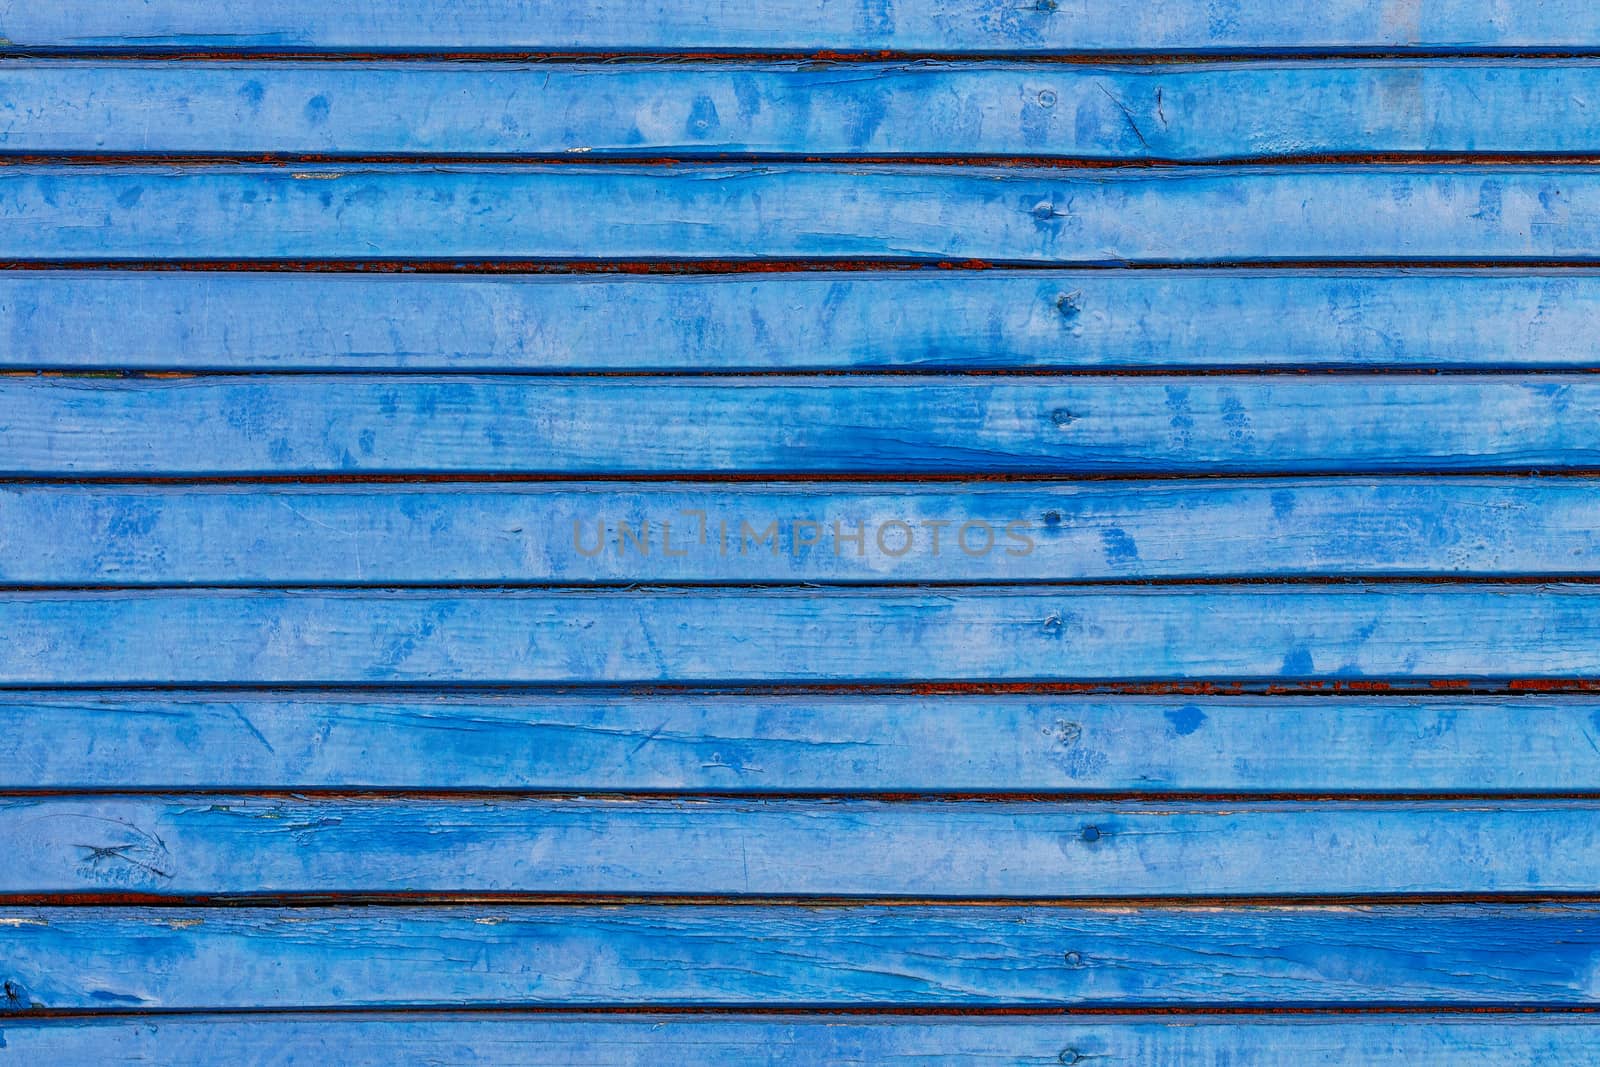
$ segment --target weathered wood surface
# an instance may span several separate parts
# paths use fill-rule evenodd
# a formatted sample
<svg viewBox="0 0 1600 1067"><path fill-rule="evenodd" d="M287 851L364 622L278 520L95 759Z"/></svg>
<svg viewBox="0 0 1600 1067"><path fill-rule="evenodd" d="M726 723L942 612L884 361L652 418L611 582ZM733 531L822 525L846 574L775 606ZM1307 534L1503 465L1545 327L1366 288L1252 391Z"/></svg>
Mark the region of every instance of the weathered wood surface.
<svg viewBox="0 0 1600 1067"><path fill-rule="evenodd" d="M347 585L695 582L993 582L1440 576L1463 578L1600 576L1600 488L1593 479L1427 478L1329 478L1048 483L688 484L562 482L542 484L155 486L14 484L0 487L0 582L16 585ZM776 523L777 553L759 537Z"/></svg>
<svg viewBox="0 0 1600 1067"><path fill-rule="evenodd" d="M1600 584L1600 378L1600 140L1586 114L1600 87L1600 13L1578 0L1282 3L764 0L761 4L198 0L0 4L0 401L0 1061L26 1063L563 1063L1574 1064L1600 1057Z"/></svg>
<svg viewBox="0 0 1600 1067"><path fill-rule="evenodd" d="M57 476L368 474L961 474L965 473L1106 474L1515 471L1600 468L1600 377L1589 375L1062 377L708 377L620 380L611 377L270 375L143 379L15 376L0 378L0 476Z"/></svg>
<svg viewBox="0 0 1600 1067"><path fill-rule="evenodd" d="M1600 279L1583 269L1316 270L1208 270L862 271L683 276L437 275L322 273L0 271L0 366L8 369L579 371L949 370L1159 368L1324 368L1589 369L1600 366Z"/></svg>
<svg viewBox="0 0 1600 1067"><path fill-rule="evenodd" d="M0 800L0 894L134 893L160 895L461 893L945 898L1120 898L1309 895L1600 893L1600 802L1592 799L1396 802L1185 801L1149 802L695 798L551 798L301 797L207 794L188 796L16 797Z"/></svg>
<svg viewBox="0 0 1600 1067"><path fill-rule="evenodd" d="M1593 906L1297 907L1293 908L859 907L802 908L761 906L496 907L490 906L414 908L8 909L0 918L5 933L8 998L20 1009L151 1011L268 1008L391 1008L459 1005L528 1006L686 1005L701 1006L1104 1006L1478 1004L1592 1005L1600 998L1591 979L1600 954L1600 917Z"/></svg>
<svg viewBox="0 0 1600 1067"><path fill-rule="evenodd" d="M0 67L0 152L36 153L602 155L695 157L728 154L915 156L1050 156L1090 160L1174 160L1305 158L1324 153L1595 153L1600 141L1591 125L1571 117L1600 91L1600 67L1592 61L1361 61L1105 67L1053 64L684 64L283 63L21 62Z"/></svg>
<svg viewBox="0 0 1600 1067"><path fill-rule="evenodd" d="M1336 261L1591 261L1600 247L1600 168L1592 166L1459 166L1151 167L1099 169L787 164L747 165L455 165L347 164L169 166L20 164L0 169L0 260L41 261L439 260L443 261L856 260L1124 265L1143 262Z"/></svg>
<svg viewBox="0 0 1600 1067"><path fill-rule="evenodd" d="M67 1062L159 1063L179 1067L245 1062L267 1065L317 1065L332 1062L358 1067L461 1061L509 1067L568 1067L575 1062L651 1067L667 1062L691 1062L709 1067L743 1067L755 1063L808 1067L818 1063L873 1067L881 1064L962 1067L977 1062L1041 1065L1094 1064L1098 1067L1187 1067L1195 1063L1274 1067L1286 1061L1323 1067L1458 1067L1464 1061L1540 1067L1567 1067L1592 1057L1596 1046L1592 1022L1581 1016L1519 1014L1043 1017L963 1018L916 1015L861 1017L822 1016L487 1014L202 1015L5 1021L0 1031L12 1062L51 1065Z"/></svg>
<svg viewBox="0 0 1600 1067"><path fill-rule="evenodd" d="M656 52L686 50L897 50L986 54L1122 51L1419 50L1600 49L1600 17L1585 0L1552 0L1511 6L1491 0L1432 0L1428 3L1376 4L1366 0L1331 0L1308 11L1258 0L1220 5L1188 0L1153 0L1133 8L1105 0L1040 3L1005 0L847 0L765 0L758 4L708 6L695 0L594 0L578 7L560 0L489 0L443 5L426 0L359 0L332 5L311 0L256 0L219 6L206 0L146 0L136 5L109 5L93 0L2 0L0 29L13 49L216 49L246 51L596 50Z"/></svg>
<svg viewBox="0 0 1600 1067"><path fill-rule="evenodd" d="M1600 698L1511 696L1115 697L996 695L791 696L486 694L92 693L11 692L0 696L0 790L204 789L223 790L354 789L889 793L1497 793L1600 792Z"/></svg>
<svg viewBox="0 0 1600 1067"><path fill-rule="evenodd" d="M1588 584L1445 585L1341 585L892 589L462 590L139 590L7 593L0 601L0 686L330 684L728 684L761 683L1311 681L1504 681L1600 678L1600 587Z"/></svg>

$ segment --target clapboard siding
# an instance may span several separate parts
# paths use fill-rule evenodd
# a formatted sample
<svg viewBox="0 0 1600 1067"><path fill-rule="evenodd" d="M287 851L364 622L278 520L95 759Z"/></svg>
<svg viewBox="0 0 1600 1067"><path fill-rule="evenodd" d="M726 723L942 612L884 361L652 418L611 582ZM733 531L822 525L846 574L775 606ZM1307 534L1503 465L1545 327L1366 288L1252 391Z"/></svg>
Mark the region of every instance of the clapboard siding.
<svg viewBox="0 0 1600 1067"><path fill-rule="evenodd" d="M905 1005L998 1006L1040 1005L1489 1004L1594 1005L1593 970L1600 961L1600 917L1593 906L1465 906L1435 907L1085 909L1052 907L502 907L227 909L28 909L2 914L10 998L27 1007L52 1010L187 1010L255 1008L385 1008L471 1003L510 1006L672 1005L725 1006Z"/></svg>
<svg viewBox="0 0 1600 1067"><path fill-rule="evenodd" d="M1322 153L1593 153L1600 149L1595 129L1570 117L1600 91L1600 66L1586 61L1381 61L1115 67L1024 64L615 64L224 63L36 62L0 66L0 151L48 153L433 153L470 155L669 154L677 158L734 153L797 155L1053 156L1105 160L1304 157Z"/></svg>
<svg viewBox="0 0 1600 1067"><path fill-rule="evenodd" d="M147 0L137 5L106 5L97 0L2 0L0 28L12 48L295 50L605 50L659 52L683 50L897 50L977 53L1323 50L1600 49L1600 17L1586 0L1549 0L1510 6L1493 0L1455 0L1397 4L1334 0L1308 12L1258 0L1220 5L1187 0L1152 0L1133 8L1118 3L1018 3L1013 0L904 0L894 5L877 0L765 0L758 4L706 6L681 0L596 0L577 6L558 0L491 0L440 6L428 0L368 0L330 5L311 0L257 0L219 7L206 0Z"/></svg>
<svg viewBox="0 0 1600 1067"><path fill-rule="evenodd" d="M1025 483L628 484L571 482L544 484L154 486L0 485L0 583L20 585L347 585L694 582L994 582L1386 576L1571 577L1600 575L1600 485L1589 479L1396 478L1372 480L1327 477L1310 479ZM756 540L776 523L776 550Z"/></svg>
<svg viewBox="0 0 1600 1067"><path fill-rule="evenodd" d="M633 166L507 165L100 166L25 164L0 168L0 259L33 261L221 260L693 260L817 259L968 260L1041 264L1341 260L1406 261L1591 260L1600 248L1600 167L1330 166L1093 169L897 167L810 164Z"/></svg>
<svg viewBox="0 0 1600 1067"><path fill-rule="evenodd" d="M997 377L584 378L272 375L132 380L90 376L0 377L0 474L12 476L277 475L329 473L641 474L764 473L1265 473L1583 469L1600 468L1600 376L1300 376L1057 377L1022 381Z"/></svg>
<svg viewBox="0 0 1600 1067"><path fill-rule="evenodd" d="M185 370L680 371L866 369L995 369L1408 367L1589 369L1600 366L1600 278L1583 269L1316 270L1127 270L824 272L687 276L440 275L78 271L0 271L0 367Z"/></svg>
<svg viewBox="0 0 1600 1067"><path fill-rule="evenodd" d="M1564 793L1600 791L1600 758L1590 755L1600 731L1600 700L1584 696L1516 696L1113 697L994 695L795 696L484 694L296 694L246 691L217 693L9 692L0 697L0 790L208 789L714 791L728 793L1073 793Z"/></svg>
<svg viewBox="0 0 1600 1067"><path fill-rule="evenodd" d="M0 598L0 684L13 686L273 684L632 684L981 682L1356 681L1600 679L1600 587L1585 585L1384 585L1008 589L1003 587L879 590L830 589L230 591L14 592Z"/></svg>
<svg viewBox="0 0 1600 1067"><path fill-rule="evenodd" d="M0 435L0 1061L319 1063L1587 1063L1600 1045L1600 521L1600 136L1585 116L1600 87L1600 13L1578 0L1333 0L1313 12L1242 2L763 0L746 6L529 0L0 2Z"/></svg>
<svg viewBox="0 0 1600 1067"><path fill-rule="evenodd" d="M335 799L208 794L193 796L38 797L0 799L0 894L131 893L160 895L482 893L942 898L1112 898L1388 894L1593 894L1600 890L1600 801L1262 802L914 801L607 798L443 799L396 797Z"/></svg>
<svg viewBox="0 0 1600 1067"><path fill-rule="evenodd" d="M1186 1067L1195 1063L1263 1067L1290 1061L1329 1067L1457 1067L1465 1060L1565 1067L1594 1053L1593 1024L1583 1017L1477 1014L1227 1016L962 1018L909 1015L875 1017L807 1016L581 1015L496 1013L485 1015L433 1014L199 1016L6 1021L2 1033L19 1062L157 1062L175 1067L243 1061L271 1065L339 1063L357 1067L390 1067L395 1063L461 1060L510 1067L570 1067L575 1061L637 1067L689 1061L709 1067L745 1067L749 1064L962 1065L985 1061L1045 1065L1089 1063L1102 1067Z"/></svg>

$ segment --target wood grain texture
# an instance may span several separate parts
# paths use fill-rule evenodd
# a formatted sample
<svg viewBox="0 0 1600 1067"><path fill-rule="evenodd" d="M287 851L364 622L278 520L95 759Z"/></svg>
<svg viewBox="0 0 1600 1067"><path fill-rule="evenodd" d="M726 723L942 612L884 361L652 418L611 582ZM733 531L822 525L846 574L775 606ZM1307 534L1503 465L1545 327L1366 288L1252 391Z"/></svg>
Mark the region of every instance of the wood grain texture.
<svg viewBox="0 0 1600 1067"><path fill-rule="evenodd" d="M186 896L224 894L476 893L957 898L1089 898L1482 893L1594 893L1600 889L1600 801L1294 802L889 801L818 799L369 798L325 799L210 794L191 796L36 797L0 799L0 894L127 893Z"/></svg>
<svg viewBox="0 0 1600 1067"><path fill-rule="evenodd" d="M277 375L160 379L0 377L0 476L181 476L343 473L603 474L838 473L863 474L1185 474L1592 469L1600 465L1600 376L1251 376L1002 378L946 377L561 378L518 376L347 376Z"/></svg>
<svg viewBox="0 0 1600 1067"><path fill-rule="evenodd" d="M0 271L0 367L183 370L700 371L857 369L1020 369L1325 367L1592 368L1599 365L1600 278L1585 270L1233 270L864 271L692 276L404 275L189 272Z"/></svg>
<svg viewBox="0 0 1600 1067"><path fill-rule="evenodd" d="M1600 575L1600 488L1592 479L1389 478L1329 478L1051 483L683 484L562 482L545 484L158 486L0 485L0 583L20 585L346 585L694 582L993 582L1397 576L1503 577ZM756 539L776 523L777 553Z"/></svg>
<svg viewBox="0 0 1600 1067"><path fill-rule="evenodd" d="M210 693L6 693L0 700L0 790L208 789L213 790L341 789L902 793L1389 793L1600 792L1600 760L1591 755L1600 734L1600 700L1591 697L1345 696L1340 697L792 696L485 694L292 694L248 692Z"/></svg>
<svg viewBox="0 0 1600 1067"><path fill-rule="evenodd" d="M214 909L41 908L1 913L10 997L21 1009L149 1011L260 1008L396 1008L469 1004L507 1006L693 1005L698 1006L1107 1006L1464 1004L1594 1004L1593 970L1600 961L1600 926L1594 906L1508 906L1092 909L1036 907L691 907L675 906Z"/></svg>
<svg viewBox="0 0 1600 1067"><path fill-rule="evenodd" d="M1113 67L1042 64L577 64L297 63L21 62L0 68L0 151L43 153L427 153L468 155L667 154L677 158L735 153L802 155L1050 156L1103 160L1206 160L1312 156L1319 153L1594 153L1600 137L1571 113L1600 91L1600 68L1592 61L1364 61Z"/></svg>
<svg viewBox="0 0 1600 1067"><path fill-rule="evenodd" d="M1577 0L1331 0L1309 13L1259 0L763 0L757 5L555 0L0 1L0 397L0 1061L25 1063L1208 1064L1574 1064L1600 1059L1600 441L1600 137L1585 116L1600 87L1600 14Z"/></svg>
<svg viewBox="0 0 1600 1067"><path fill-rule="evenodd" d="M763 0L762 4L706 6L686 0L595 0L578 7L556 0L486 0L440 7L425 0L365 0L329 5L309 0L257 0L218 8L204 0L147 0L135 6L107 6L92 0L64 0L42 5L26 0L2 0L0 30L16 48L185 48L245 50L614 50L619 51L827 49L1032 53L1096 51L1236 51L1358 49L1453 51L1474 48L1594 48L1600 45L1600 17L1584 0L1553 0L1510 7L1490 0L1438 0L1425 4L1374 5L1366 0L1332 0L1307 13L1256 0L1219 7L1190 0L1152 0L1133 9L1107 0L1022 5L1001 0L910 0L892 5L876 0Z"/></svg>
<svg viewBox="0 0 1600 1067"><path fill-rule="evenodd" d="M1590 585L1386 585L1008 589L1004 587L891 590L806 589L366 591L218 591L14 592L0 599L0 684L17 686L114 685L658 683L713 685L756 683L1306 681L1385 681L1583 679L1600 678L1600 588Z"/></svg>
<svg viewBox="0 0 1600 1067"><path fill-rule="evenodd" d="M1112 1067L1186 1067L1195 1063L1258 1067L1293 1062L1328 1067L1458 1067L1464 1060L1542 1067L1568 1067L1593 1055L1596 1039L1589 1019L1556 1015L1180 1016L954 1018L904 1015L882 1017L506 1014L196 1016L5 1021L1 1031L12 1063L52 1065L68 1062L155 1062L180 1067L228 1061L273 1065L318 1065L334 1061L356 1067L460 1061L509 1067L569 1067L575 1061L646 1067L668 1062L692 1062L710 1067L748 1067L751 1063L804 1066L820 1063L875 1067L880 1064L955 1067L984 1062L1049 1065L1087 1063Z"/></svg>
<svg viewBox="0 0 1600 1067"><path fill-rule="evenodd" d="M1142 262L1590 260L1600 246L1600 167L1369 166L1154 168L1121 169L890 167L790 164L727 166L467 166L345 165L162 167L28 164L0 168L0 259L28 261L261 260L648 260L867 259L1123 265Z"/></svg>

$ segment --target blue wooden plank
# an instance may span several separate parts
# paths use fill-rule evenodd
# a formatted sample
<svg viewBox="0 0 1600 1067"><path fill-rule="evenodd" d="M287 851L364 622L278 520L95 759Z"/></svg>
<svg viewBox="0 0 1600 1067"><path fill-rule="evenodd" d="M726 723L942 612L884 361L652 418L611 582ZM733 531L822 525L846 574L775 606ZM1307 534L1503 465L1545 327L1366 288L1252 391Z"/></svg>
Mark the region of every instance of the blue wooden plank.
<svg viewBox="0 0 1600 1067"><path fill-rule="evenodd" d="M523 371L1092 368L1345 366L1580 368L1600 367L1600 341L1591 325L1600 314L1600 277L1585 270L1212 270L836 272L654 277L511 275L507 276L166 272L0 271L0 368L50 368Z"/></svg>
<svg viewBox="0 0 1600 1067"><path fill-rule="evenodd" d="M808 589L365 591L160 590L7 593L0 601L0 683L12 686L274 684L760 683L1284 681L1473 679L1491 683L1543 678L1600 678L1600 586L1345 584L1033 589L994 587L890 590Z"/></svg>
<svg viewBox="0 0 1600 1067"><path fill-rule="evenodd" d="M991 695L792 696L484 694L91 693L14 692L0 695L0 790L209 789L334 789L949 793L1139 792L1144 793L1600 793L1600 761L1586 756L1600 731L1600 700L1584 696L1510 696L1118 697Z"/></svg>
<svg viewBox="0 0 1600 1067"><path fill-rule="evenodd" d="M31 261L246 260L744 260L765 258L1090 263L1370 260L1390 261L1589 260L1600 250L1600 167L1329 166L1094 169L901 167L788 164L753 166L469 166L347 165L162 167L25 164L0 169L0 259Z"/></svg>
<svg viewBox="0 0 1600 1067"><path fill-rule="evenodd" d="M1569 117L1600 89L1600 67L1592 61L1361 61L1110 67L1027 64L616 64L273 63L23 62L0 67L0 150L42 153L221 153L668 154L680 158L723 153L1044 156L1090 159L1212 160L1310 156L1319 153L1591 153L1600 148L1594 129Z"/></svg>
<svg viewBox="0 0 1600 1067"><path fill-rule="evenodd" d="M1594 893L1600 889L1600 801L1264 802L941 801L565 798L321 798L204 794L0 799L0 894L130 893L185 897L216 894L465 893L949 898L1102 898L1481 893Z"/></svg>
<svg viewBox="0 0 1600 1067"><path fill-rule="evenodd" d="M1308 12L1258 0L1217 5L1193 0L1151 0L1134 8L1107 2L1019 4L1002 0L907 0L891 5L875 0L763 0L759 3L706 5L675 0L594 0L579 6L557 0L480 0L472 4L437 5L427 0L361 0L330 5L312 0L262 0L219 6L204 0L146 0L136 5L108 5L92 0L0 0L0 31L14 48L189 48L239 50L555 50L792 49L953 51L970 53L1312 49L1455 50L1477 48L1594 48L1600 45L1600 17L1585 0L1548 0L1511 6L1490 0L1432 0L1428 3L1374 4L1367 0L1331 0Z"/></svg>
<svg viewBox="0 0 1600 1067"><path fill-rule="evenodd" d="M1395 478L1329 478L1049 483L695 484L622 483L178 486L0 485L0 583L20 585L349 585L692 582L999 582L1351 576L1570 577L1600 575L1600 487L1592 479ZM750 543L775 523L777 552Z"/></svg>
<svg viewBox="0 0 1600 1067"><path fill-rule="evenodd" d="M90 1011L403 1008L447 1005L542 1006L668 1005L723 1006L1160 1006L1297 1004L1592 1005L1600 998L1591 979L1600 958L1600 929L1595 906L1494 905L1199 908L634 906L630 907L491 906L413 908L41 908L0 913L10 995L18 1008Z"/></svg>
<svg viewBox="0 0 1600 1067"><path fill-rule="evenodd" d="M1285 1061L1322 1067L1458 1067L1462 1062L1519 1064L1525 1067L1566 1067L1592 1059L1600 1034L1590 1017L1545 1014L1173 1016L955 1018L905 1015L862 1018L833 1015L765 1016L494 1014L203 1015L133 1018L6 1019L1 1029L9 1062L28 1064L157 1062L177 1067L232 1063L390 1067L396 1063L465 1061L508 1067L568 1067L575 1062L641 1067L690 1062L707 1067L746 1067L753 1063L808 1067L820 1063L963 1067L979 1061L1047 1065L1091 1063L1099 1067L1186 1067L1193 1064L1227 1064L1231 1067L1276 1067Z"/></svg>
<svg viewBox="0 0 1600 1067"><path fill-rule="evenodd" d="M73 376L0 378L0 474L12 476L180 476L342 473L415 474L692 474L754 472L796 474L1130 473L1183 474L1592 469L1600 466L1600 378L1590 375L1468 376L1369 375L1327 378L1296 376L1050 377L708 377L620 380L614 377L269 375L144 379Z"/></svg>

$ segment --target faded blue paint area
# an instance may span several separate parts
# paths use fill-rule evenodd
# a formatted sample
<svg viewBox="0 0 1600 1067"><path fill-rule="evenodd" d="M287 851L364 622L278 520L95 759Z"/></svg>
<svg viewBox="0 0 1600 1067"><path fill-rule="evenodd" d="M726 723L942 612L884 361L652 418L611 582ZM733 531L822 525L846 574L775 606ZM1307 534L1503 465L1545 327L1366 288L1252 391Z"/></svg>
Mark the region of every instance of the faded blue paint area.
<svg viewBox="0 0 1600 1067"><path fill-rule="evenodd" d="M1590 470L1600 466L1600 381L1593 376L1371 375L1318 378L1302 376L1062 377L1038 381L950 376L649 378L280 375L167 380L78 377L0 378L0 473L19 477L65 475L232 475L318 473L657 474L753 473L958 474L977 472L1197 474Z"/></svg>
<svg viewBox="0 0 1600 1067"><path fill-rule="evenodd" d="M1600 279L1585 271L1120 270L1028 272L803 273L677 277L446 276L264 273L0 272L0 366L163 369L704 370L886 368L1143 368L1404 366L1491 369L1585 368L1599 364Z"/></svg>
<svg viewBox="0 0 1600 1067"><path fill-rule="evenodd" d="M34 260L257 259L631 260L884 258L928 262L956 259L1045 264L1347 260L1406 261L1591 260L1600 246L1600 169L1581 166L1363 166L1140 168L1079 172L1058 168L853 167L822 164L603 166L338 165L191 167L15 165L0 171L0 257ZM1473 217L1481 192L1492 184L1502 197L1499 220ZM130 186L143 189L136 209L118 203Z"/></svg>
<svg viewBox="0 0 1600 1067"><path fill-rule="evenodd" d="M812 910L755 905L634 909L561 906L475 907L265 909L13 909L6 961L34 1003L57 1010L92 1009L112 1003L182 1011L262 1007L397 1008L452 1003L540 1006L814 1004L987 1006L1097 1004L1161 1006L1226 1003L1373 1004L1400 996L1418 1004L1569 1002L1589 999L1592 961L1600 946L1594 906L1471 905L1237 909L864 906ZM1522 950L1514 965L1503 953L1506 944ZM929 943L943 946L938 960L926 959Z"/></svg>
<svg viewBox="0 0 1600 1067"><path fill-rule="evenodd" d="M1475 679L1489 685L1524 679L1589 677L1600 672L1600 590L1591 585L1350 585L1227 586L892 589L466 590L141 590L94 592L16 592L0 602L0 682L13 685L312 684L727 683L960 682L1135 682L1377 679L1427 684L1432 679Z"/></svg>
<svg viewBox="0 0 1600 1067"><path fill-rule="evenodd" d="M597 0L579 8L556 0L496 0L440 7L425 0L374 0L355 6L300 0L258 1L219 8L202 0L147 0L133 8L108 10L94 0L57 0L49 5L9 0L0 4L0 25L14 46L39 48L154 47L344 50L583 50L660 51L825 49L844 51L891 50L988 53L1108 51L1290 51L1315 49L1458 51L1473 48L1592 48L1600 44L1600 16L1584 0L1547 0L1538 4L1508 6L1488 0L1450 0L1418 7L1377 5L1363 0L1330 0L1309 13L1261 2L1197 3L1192 0L1153 0L1135 7L985 0L955 4L942 0L773 0L704 10L696 5Z"/></svg>
<svg viewBox="0 0 1600 1067"><path fill-rule="evenodd" d="M962 1018L905 1016L716 1016L493 1013L473 1015L444 1013L413 1015L395 1013L347 1014L190 1015L153 1022L120 1018L7 1021L3 1034L17 1054L47 1062L130 1062L143 1058L182 1067L247 1061L267 1045L288 1063L344 1063L354 1067L387 1067L408 1057L448 1061L469 1047L474 1063L508 1067L568 1067L574 1060L641 1067L667 1062L693 1062L710 1067L743 1067L755 1061L799 1065L857 1061L877 1064L958 1067L985 1058L1024 1063L1090 1062L1127 1067L1159 1063L1225 1062L1236 1067L1275 1067L1286 1059L1354 1067L1454 1067L1465 1058L1500 1058L1537 1067L1566 1067L1590 1056L1594 1033L1579 1016L1516 1014L1379 1015L1354 1020L1350 1015L1167 1016Z"/></svg>
<svg viewBox="0 0 1600 1067"><path fill-rule="evenodd" d="M1592 800L1501 800L1486 802L1348 801L993 801L710 798L319 798L208 794L192 796L31 797L0 800L0 841L11 860L0 872L0 891L19 893L126 890L155 894L386 891L671 894L951 898L1193 897L1395 893L1594 893L1600 885L1594 858L1600 847L1600 805ZM1285 856L1337 854L1338 863L1285 863Z"/></svg>

